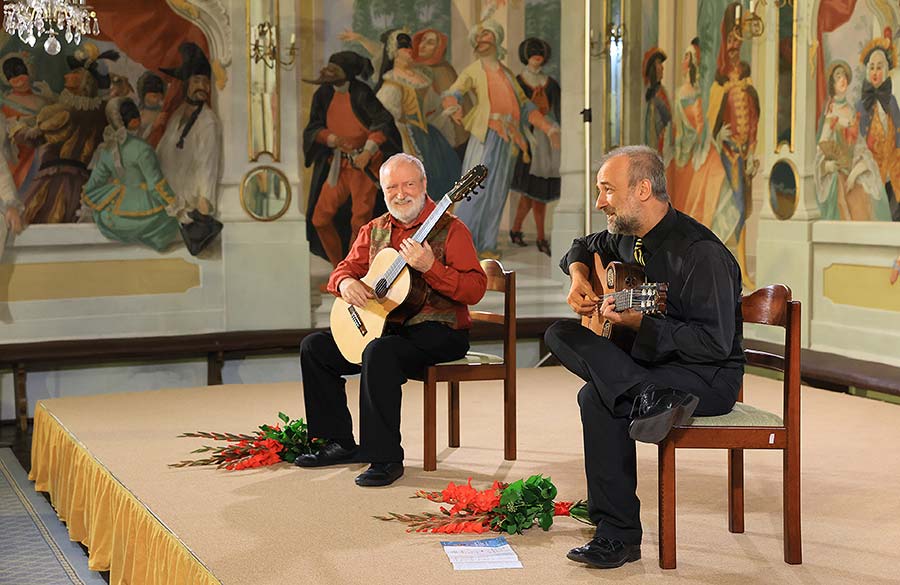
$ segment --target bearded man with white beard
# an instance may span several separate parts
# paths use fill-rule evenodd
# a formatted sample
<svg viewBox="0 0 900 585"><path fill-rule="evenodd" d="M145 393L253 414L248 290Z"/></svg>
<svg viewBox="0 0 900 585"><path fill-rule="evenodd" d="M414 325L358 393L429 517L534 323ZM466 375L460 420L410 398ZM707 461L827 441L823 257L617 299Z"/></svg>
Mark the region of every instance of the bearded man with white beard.
<svg viewBox="0 0 900 585"><path fill-rule="evenodd" d="M458 219L448 213L438 222L425 242L419 243L411 238L435 208L435 204L427 195L427 177L422 162L412 155L401 153L391 157L380 167L380 182L389 212L374 219L362 227L348 255L332 272L326 289L353 306L362 307L376 295L361 281L378 252L388 247L396 249L411 269L420 273L427 286L426 301L420 312L398 327L390 326L383 336L370 342L363 353L361 366L347 361L338 349L331 330L306 336L301 344L301 371L309 436L327 441L316 453L298 457L294 464L303 468L359 462L371 463L370 467L355 479L358 486L381 486L391 484L403 475L403 451L400 432L401 387L410 378L421 379L427 366L462 358L469 349L469 330L471 323L468 306L477 303L486 292L487 278L480 266L469 229ZM347 405L344 376L360 373L360 439L358 447L353 435L352 420Z"/></svg>

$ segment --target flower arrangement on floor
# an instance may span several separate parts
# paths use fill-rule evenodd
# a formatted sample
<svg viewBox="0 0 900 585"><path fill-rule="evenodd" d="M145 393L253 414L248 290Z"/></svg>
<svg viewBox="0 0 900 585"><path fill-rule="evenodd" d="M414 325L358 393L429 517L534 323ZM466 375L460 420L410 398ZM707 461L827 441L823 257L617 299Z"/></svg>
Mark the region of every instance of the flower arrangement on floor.
<svg viewBox="0 0 900 585"><path fill-rule="evenodd" d="M471 486L471 477L465 485L457 485L451 482L444 490L435 492L417 491L413 497L423 498L435 502L452 504L452 507L440 506L441 513L425 512L421 514L405 514L391 513L387 516L375 516L379 520L401 522L408 525L408 532L451 533L481 533L489 531L521 534L536 523L545 531L549 529L555 516L568 516L591 525L585 501L567 502L556 502L557 489L550 479L537 474L526 479L507 484L495 481L490 488L480 491Z"/></svg>
<svg viewBox="0 0 900 585"><path fill-rule="evenodd" d="M229 470L238 470L270 465L284 461L291 463L301 454L313 453L323 442L309 437L306 423L302 418L293 420L280 411L278 417L283 425L279 424L272 426L263 423L253 434L240 434L209 432L202 431L183 433L178 437L202 438L229 442L224 446L202 446L191 453L212 453L209 457L181 461L169 465L173 467L186 467L212 465Z"/></svg>

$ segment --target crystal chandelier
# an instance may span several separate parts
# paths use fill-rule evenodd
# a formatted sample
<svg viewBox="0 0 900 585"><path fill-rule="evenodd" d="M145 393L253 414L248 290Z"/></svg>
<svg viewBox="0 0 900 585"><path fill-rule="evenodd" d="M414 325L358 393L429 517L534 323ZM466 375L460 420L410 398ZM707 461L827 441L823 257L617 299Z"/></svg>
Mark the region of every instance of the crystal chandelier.
<svg viewBox="0 0 900 585"><path fill-rule="evenodd" d="M100 32L98 19L92 7L85 4L85 0L8 0L4 6L4 28L9 35L17 35L25 43L33 47L39 37L46 33L47 37L43 45L46 52L52 55L58 54L61 48L57 35L62 35L68 43L80 44L82 36L90 34L96 35Z"/></svg>

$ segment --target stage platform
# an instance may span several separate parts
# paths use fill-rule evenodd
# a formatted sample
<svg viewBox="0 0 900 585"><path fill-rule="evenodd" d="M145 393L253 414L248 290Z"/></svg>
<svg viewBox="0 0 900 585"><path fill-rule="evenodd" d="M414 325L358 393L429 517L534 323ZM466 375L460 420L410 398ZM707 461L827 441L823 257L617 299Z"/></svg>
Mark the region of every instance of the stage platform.
<svg viewBox="0 0 900 585"><path fill-rule="evenodd" d="M422 384L412 381L404 388L403 430L407 475L390 487L362 489L352 480L365 466L360 464L305 470L286 464L239 472L219 471L209 467L171 468L166 464L187 458L204 440L177 438L178 433L196 430L250 432L260 423L276 424L278 411L303 417L302 384L234 385L62 398L39 402L35 419L31 476L38 490L47 491L72 537L90 547L92 569L110 570L110 583L284 584L405 583L587 583L608 577L623 582L746 584L751 583L896 583L900 536L900 501L894 492L900 478L900 406L804 387L802 453L803 565L789 566L782 561L781 458L777 452L748 452L746 459L746 534L732 534L727 531L725 452L678 451L678 570L662 572L657 563L656 447L639 444L639 490L644 528L643 560L610 572L590 570L565 558L566 551L590 539L593 530L568 518L558 519L548 533L536 528L508 538L525 567L517 570L454 573L438 541L471 538L406 533L404 526L371 518L387 512L437 511L437 504L409 497L418 489L436 490L471 477L478 488L496 479L511 481L537 473L551 476L559 489L559 499L585 498L580 418L575 398L581 382L559 367L519 370L519 460L503 461L500 383L463 383L461 393L461 448L446 448L446 399L439 400L438 471L422 471ZM775 381L748 375L744 393L749 403L780 412L780 384ZM357 381L348 381L351 410L356 415Z"/></svg>

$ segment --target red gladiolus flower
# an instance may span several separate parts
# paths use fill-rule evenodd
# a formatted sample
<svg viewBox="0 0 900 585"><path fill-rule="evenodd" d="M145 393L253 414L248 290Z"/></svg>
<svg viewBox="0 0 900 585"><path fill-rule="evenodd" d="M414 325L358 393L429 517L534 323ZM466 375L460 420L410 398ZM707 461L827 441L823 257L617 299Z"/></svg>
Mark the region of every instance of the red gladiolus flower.
<svg viewBox="0 0 900 585"><path fill-rule="evenodd" d="M571 507L573 506L573 502L559 501L561 502L554 502L554 516L569 516Z"/></svg>

